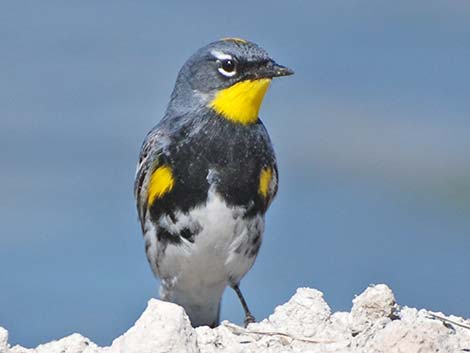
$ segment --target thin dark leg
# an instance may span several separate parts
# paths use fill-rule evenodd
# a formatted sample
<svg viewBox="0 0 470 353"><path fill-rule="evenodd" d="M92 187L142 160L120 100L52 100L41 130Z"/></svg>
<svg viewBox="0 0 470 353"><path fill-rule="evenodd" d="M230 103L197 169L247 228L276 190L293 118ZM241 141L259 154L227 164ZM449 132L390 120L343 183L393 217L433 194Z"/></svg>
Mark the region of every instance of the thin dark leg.
<svg viewBox="0 0 470 353"><path fill-rule="evenodd" d="M236 285L232 285L232 287L236 293L241 303L244 310L245 314L244 326L247 327L249 323L253 323L255 322L255 318L254 317L251 313L243 296L240 289L238 284L234 284Z"/></svg>

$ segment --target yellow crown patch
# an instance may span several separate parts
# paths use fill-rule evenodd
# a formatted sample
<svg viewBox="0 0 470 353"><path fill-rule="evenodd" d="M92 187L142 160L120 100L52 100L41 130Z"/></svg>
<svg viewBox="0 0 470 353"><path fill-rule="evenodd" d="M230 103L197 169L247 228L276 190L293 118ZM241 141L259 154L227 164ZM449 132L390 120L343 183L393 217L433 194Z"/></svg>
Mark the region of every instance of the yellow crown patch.
<svg viewBox="0 0 470 353"><path fill-rule="evenodd" d="M231 41L243 44L247 43L248 42L244 39L235 37L225 37L220 40L225 41Z"/></svg>

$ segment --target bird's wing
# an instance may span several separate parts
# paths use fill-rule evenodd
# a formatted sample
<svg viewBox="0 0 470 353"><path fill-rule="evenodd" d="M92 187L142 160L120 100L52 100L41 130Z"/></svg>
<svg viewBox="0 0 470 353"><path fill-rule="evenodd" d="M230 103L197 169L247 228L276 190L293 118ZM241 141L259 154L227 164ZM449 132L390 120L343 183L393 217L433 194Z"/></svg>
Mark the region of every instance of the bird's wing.
<svg viewBox="0 0 470 353"><path fill-rule="evenodd" d="M157 167L160 159L167 151L170 141L169 134L166 129L158 125L152 129L146 137L142 146L136 172L134 187L134 195L136 200L139 218L142 226L144 225L147 208L148 194L148 187L149 177Z"/></svg>

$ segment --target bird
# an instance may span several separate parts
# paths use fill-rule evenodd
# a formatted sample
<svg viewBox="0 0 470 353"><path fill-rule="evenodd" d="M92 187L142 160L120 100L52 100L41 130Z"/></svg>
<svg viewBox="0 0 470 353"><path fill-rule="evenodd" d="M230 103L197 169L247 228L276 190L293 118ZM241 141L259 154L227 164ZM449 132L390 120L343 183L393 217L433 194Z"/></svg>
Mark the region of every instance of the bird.
<svg viewBox="0 0 470 353"><path fill-rule="evenodd" d="M278 171L275 154L268 132L259 117L259 111L266 92L273 78L292 75L294 70L276 63L263 48L252 42L243 39L230 37L214 41L197 50L184 64L180 70L166 110L162 118L146 136L141 148L134 186L134 193L148 262L153 272L160 280L160 299L178 304L184 308L193 327L204 326L215 327L219 324L221 299L225 289L229 286L236 292L245 313L245 326L255 321L240 289L240 281L253 265L261 245L265 223L265 214L278 190Z"/></svg>

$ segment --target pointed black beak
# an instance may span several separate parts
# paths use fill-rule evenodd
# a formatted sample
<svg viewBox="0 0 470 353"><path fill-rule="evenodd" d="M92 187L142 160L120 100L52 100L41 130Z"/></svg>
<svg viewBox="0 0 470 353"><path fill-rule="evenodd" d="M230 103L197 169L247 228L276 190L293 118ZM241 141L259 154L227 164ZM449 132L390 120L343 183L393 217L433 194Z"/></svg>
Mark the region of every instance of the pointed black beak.
<svg viewBox="0 0 470 353"><path fill-rule="evenodd" d="M273 61L271 61L268 65L268 69L269 69L272 75L271 77L279 77L293 75L294 73L295 72L291 69L287 67L280 65Z"/></svg>
<svg viewBox="0 0 470 353"><path fill-rule="evenodd" d="M286 76L293 75L294 71L284 66L277 64L274 60L270 60L257 67L254 73L253 73L256 78L270 78Z"/></svg>

